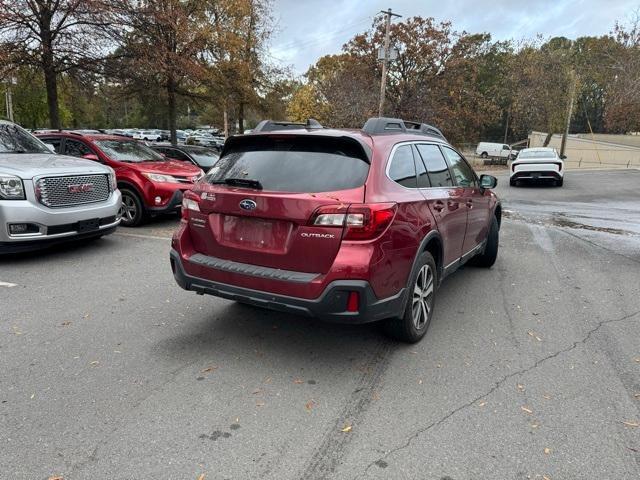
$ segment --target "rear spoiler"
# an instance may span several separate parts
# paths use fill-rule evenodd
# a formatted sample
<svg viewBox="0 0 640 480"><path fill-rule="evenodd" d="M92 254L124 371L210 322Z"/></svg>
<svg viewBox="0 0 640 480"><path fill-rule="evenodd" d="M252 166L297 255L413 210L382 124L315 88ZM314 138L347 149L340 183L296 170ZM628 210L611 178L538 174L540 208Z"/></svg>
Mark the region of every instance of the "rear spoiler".
<svg viewBox="0 0 640 480"><path fill-rule="evenodd" d="M284 131L272 132L274 133L267 133L236 135L229 137L226 141L220 154L220 158L235 151L242 151L257 150L263 147L275 146L277 142L283 142L296 140L300 143L308 142L310 145L315 142L319 141L323 141L329 144L334 144L336 148L340 148L350 154L350 156L361 159L367 163L371 163L372 152L370 147L358 139L346 135L342 136L314 134L296 133ZM342 147L336 144L342 142Z"/></svg>

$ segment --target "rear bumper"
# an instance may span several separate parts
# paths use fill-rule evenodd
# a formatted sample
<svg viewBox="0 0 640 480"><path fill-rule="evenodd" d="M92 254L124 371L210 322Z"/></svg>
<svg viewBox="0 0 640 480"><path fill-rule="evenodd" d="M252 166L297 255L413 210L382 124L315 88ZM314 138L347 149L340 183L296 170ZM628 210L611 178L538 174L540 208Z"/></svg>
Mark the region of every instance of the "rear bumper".
<svg viewBox="0 0 640 480"><path fill-rule="evenodd" d="M559 180L563 178L562 174L556 171L547 171L534 170L530 171L519 171L512 174L510 178L513 180Z"/></svg>
<svg viewBox="0 0 640 480"><path fill-rule="evenodd" d="M173 248L170 253L170 261L175 280L181 288L201 294L208 294L273 310L310 317L338 323L366 323L399 316L403 313L403 308L406 289L402 289L394 296L383 299L378 299L369 283L363 280L337 280L330 283L317 299L308 299L293 297L231 285L202 278L192 276L186 273L179 254ZM347 302L350 292L357 292L359 297L358 312L347 312Z"/></svg>

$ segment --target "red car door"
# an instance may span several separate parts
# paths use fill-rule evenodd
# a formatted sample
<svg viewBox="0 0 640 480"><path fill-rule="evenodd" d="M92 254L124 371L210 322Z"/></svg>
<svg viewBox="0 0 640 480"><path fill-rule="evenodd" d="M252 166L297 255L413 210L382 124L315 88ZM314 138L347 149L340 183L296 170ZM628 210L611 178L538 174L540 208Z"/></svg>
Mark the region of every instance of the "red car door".
<svg viewBox="0 0 640 480"><path fill-rule="evenodd" d="M421 188L422 193L426 200L436 221L442 239L444 254L444 268L455 267L462 254L464 240L467 224L467 209L465 204L464 187L455 186L450 170L440 149L436 144L421 144L416 144L417 150L423 162L427 172L430 184L430 188Z"/></svg>
<svg viewBox="0 0 640 480"><path fill-rule="evenodd" d="M475 248L479 246L486 237L488 232L489 208L489 195L484 192L479 186L478 180L474 172L463 157L450 147L441 146L453 174L454 180L458 187L462 187L463 206L467 211L467 227L462 252L463 257L467 254L472 253Z"/></svg>

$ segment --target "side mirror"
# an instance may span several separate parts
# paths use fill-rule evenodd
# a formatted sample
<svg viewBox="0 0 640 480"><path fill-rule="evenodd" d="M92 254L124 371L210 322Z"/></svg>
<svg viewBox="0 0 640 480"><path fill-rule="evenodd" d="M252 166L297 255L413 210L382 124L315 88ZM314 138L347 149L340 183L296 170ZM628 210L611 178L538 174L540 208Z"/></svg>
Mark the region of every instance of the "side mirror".
<svg viewBox="0 0 640 480"><path fill-rule="evenodd" d="M83 155L82 158L95 161L99 161L99 159L97 155L93 154L85 154L87 155Z"/></svg>
<svg viewBox="0 0 640 480"><path fill-rule="evenodd" d="M560 159L564 160L568 158L567 157L566 155L562 155L561 154Z"/></svg>
<svg viewBox="0 0 640 480"><path fill-rule="evenodd" d="M496 187L497 185L497 178L491 175L484 174L480 176L480 187L484 189L492 189Z"/></svg>
<svg viewBox="0 0 640 480"><path fill-rule="evenodd" d="M45 143L45 146L49 149L51 153L56 153L55 148L55 146L53 144Z"/></svg>

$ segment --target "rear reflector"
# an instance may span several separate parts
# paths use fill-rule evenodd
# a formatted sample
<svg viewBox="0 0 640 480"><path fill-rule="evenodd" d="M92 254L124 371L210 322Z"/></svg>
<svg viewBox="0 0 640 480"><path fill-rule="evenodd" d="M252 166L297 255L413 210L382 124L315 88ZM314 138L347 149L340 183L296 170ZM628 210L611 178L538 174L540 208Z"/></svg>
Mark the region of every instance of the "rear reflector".
<svg viewBox="0 0 640 480"><path fill-rule="evenodd" d="M347 303L347 312L358 312L359 310L359 293L354 291L350 291Z"/></svg>

